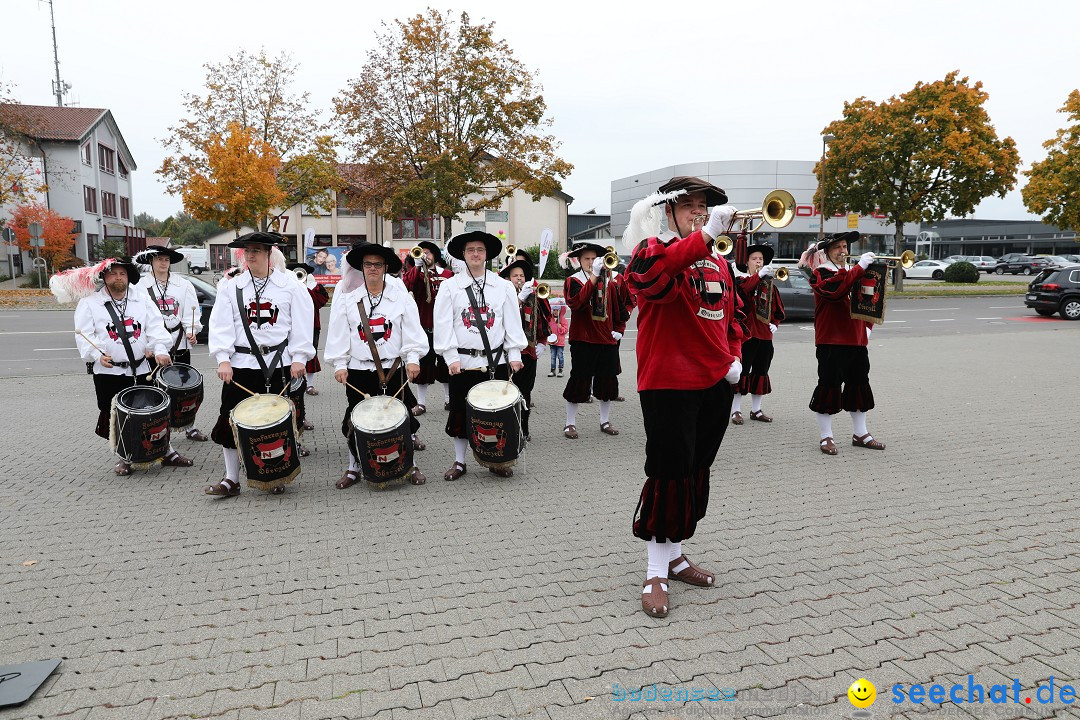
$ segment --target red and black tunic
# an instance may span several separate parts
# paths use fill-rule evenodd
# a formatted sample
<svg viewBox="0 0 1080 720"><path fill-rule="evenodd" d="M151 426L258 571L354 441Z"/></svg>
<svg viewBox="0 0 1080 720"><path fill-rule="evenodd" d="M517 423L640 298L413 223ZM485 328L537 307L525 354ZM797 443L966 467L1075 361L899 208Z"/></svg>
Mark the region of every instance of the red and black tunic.
<svg viewBox="0 0 1080 720"><path fill-rule="evenodd" d="M865 272L859 265L848 268L836 268L830 264L817 266L810 280L815 296L815 338L818 363L818 382L808 407L817 413L834 415L842 410L866 412L875 406L872 389L869 382L868 329L871 324L862 320L852 318L850 314L850 297Z"/></svg>
<svg viewBox="0 0 1080 720"><path fill-rule="evenodd" d="M762 395L771 393L771 382L769 372L774 354L772 334L769 324L761 321L756 315L756 305L763 292L763 286L757 274L737 278L739 294L744 304L745 314L744 326L747 336L742 345L742 371L737 392L741 395L747 394ZM785 315L782 301L778 290L774 284L771 288L771 301L770 322L778 326L784 319Z"/></svg>

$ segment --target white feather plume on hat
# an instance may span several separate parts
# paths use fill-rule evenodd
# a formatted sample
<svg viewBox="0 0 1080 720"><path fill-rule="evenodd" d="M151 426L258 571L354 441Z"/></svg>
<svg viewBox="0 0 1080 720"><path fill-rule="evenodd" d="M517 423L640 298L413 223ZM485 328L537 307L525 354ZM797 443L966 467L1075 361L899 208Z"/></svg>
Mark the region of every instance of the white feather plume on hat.
<svg viewBox="0 0 1080 720"><path fill-rule="evenodd" d="M118 260L114 258L108 258L92 266L86 266L69 269L53 275L49 281L50 290L59 304L64 304L78 301L93 294L98 288L98 282L102 273Z"/></svg>
<svg viewBox="0 0 1080 720"><path fill-rule="evenodd" d="M622 237L623 246L626 251L632 253L639 243L648 238L657 236L661 231L665 213L664 206L669 202L686 193L685 189L680 189L668 193L656 192L634 204L631 211L630 218Z"/></svg>

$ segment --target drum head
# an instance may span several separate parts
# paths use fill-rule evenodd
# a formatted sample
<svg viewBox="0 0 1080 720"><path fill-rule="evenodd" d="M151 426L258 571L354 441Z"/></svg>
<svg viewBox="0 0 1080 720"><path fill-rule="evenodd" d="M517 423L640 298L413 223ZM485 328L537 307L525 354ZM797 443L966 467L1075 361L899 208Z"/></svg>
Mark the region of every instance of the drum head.
<svg viewBox="0 0 1080 720"><path fill-rule="evenodd" d="M180 389L197 387L202 384L202 376L200 372L190 365L178 363L174 363L158 371L158 377L160 384L168 388Z"/></svg>
<svg viewBox="0 0 1080 720"><path fill-rule="evenodd" d="M168 405L168 395L160 389L150 386L133 386L123 390L115 396L117 406L127 411L152 411Z"/></svg>
<svg viewBox="0 0 1080 720"><path fill-rule="evenodd" d="M232 412L232 418L237 424L250 428L273 426L291 414L291 405L286 398L273 394L261 394L246 398L236 405Z"/></svg>
<svg viewBox="0 0 1080 720"><path fill-rule="evenodd" d="M467 396L467 403L473 407L482 410L497 410L509 407L519 401L521 397L520 391L512 382L501 380L490 380L478 384L471 389Z"/></svg>
<svg viewBox="0 0 1080 720"><path fill-rule="evenodd" d="M376 433L397 428L408 418L409 413L404 403L394 398L379 396L363 400L356 405L351 415L352 426L361 432Z"/></svg>

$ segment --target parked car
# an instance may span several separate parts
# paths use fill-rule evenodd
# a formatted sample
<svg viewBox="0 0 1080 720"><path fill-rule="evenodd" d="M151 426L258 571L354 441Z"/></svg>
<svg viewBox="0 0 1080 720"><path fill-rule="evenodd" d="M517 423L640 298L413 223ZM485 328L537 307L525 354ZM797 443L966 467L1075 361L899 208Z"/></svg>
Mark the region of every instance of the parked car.
<svg viewBox="0 0 1080 720"><path fill-rule="evenodd" d="M1027 275L1031 275L1042 269L1049 264L1045 258L1036 257L1019 253L1011 253L1003 256L997 260L997 264L995 268L995 273L1001 275L1007 272L1015 275L1021 273Z"/></svg>
<svg viewBox="0 0 1080 720"><path fill-rule="evenodd" d="M951 263L940 260L923 260L915 263L911 268L904 270L904 277L909 278L920 278L943 279L945 270Z"/></svg>
<svg viewBox="0 0 1080 720"><path fill-rule="evenodd" d="M967 256L959 255L953 255L943 259L944 262L950 263L968 259Z"/></svg>
<svg viewBox="0 0 1080 720"><path fill-rule="evenodd" d="M967 256L962 258L976 267L980 272L992 273L994 272L997 264L997 260L991 256Z"/></svg>
<svg viewBox="0 0 1080 720"><path fill-rule="evenodd" d="M216 299L216 286L200 278L189 275L177 273L193 284L199 302L201 311L200 315L203 328L197 335L198 342L204 344L208 342L208 335L210 314Z"/></svg>
<svg viewBox="0 0 1080 720"><path fill-rule="evenodd" d="M774 280L784 306L786 318L793 319L797 318L814 319L815 309L813 291L807 278L803 271L793 266L788 266L789 274L785 281Z"/></svg>
<svg viewBox="0 0 1080 720"><path fill-rule="evenodd" d="M1057 312L1065 320L1080 320L1080 267L1071 266L1062 268L1055 267L1043 270L1029 285L1029 290L1025 297L1025 306L1035 309L1039 315L1050 316Z"/></svg>
<svg viewBox="0 0 1080 720"><path fill-rule="evenodd" d="M1056 255L1058 256L1038 256L1043 257L1048 261L1049 266L1065 267L1080 264L1079 262L1070 259L1070 256Z"/></svg>

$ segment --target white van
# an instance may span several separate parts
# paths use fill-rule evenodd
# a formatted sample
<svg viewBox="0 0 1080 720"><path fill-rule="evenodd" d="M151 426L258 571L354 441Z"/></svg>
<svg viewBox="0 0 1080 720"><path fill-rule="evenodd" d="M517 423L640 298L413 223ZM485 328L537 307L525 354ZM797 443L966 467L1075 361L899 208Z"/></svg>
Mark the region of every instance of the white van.
<svg viewBox="0 0 1080 720"><path fill-rule="evenodd" d="M188 264L189 272L196 275L210 270L209 263L209 251L205 248L181 247L176 247L175 250L183 254Z"/></svg>

